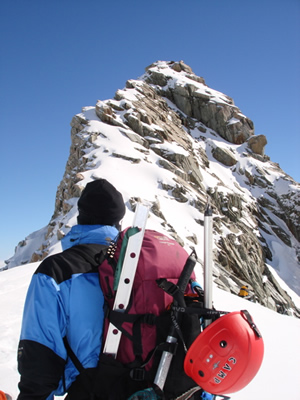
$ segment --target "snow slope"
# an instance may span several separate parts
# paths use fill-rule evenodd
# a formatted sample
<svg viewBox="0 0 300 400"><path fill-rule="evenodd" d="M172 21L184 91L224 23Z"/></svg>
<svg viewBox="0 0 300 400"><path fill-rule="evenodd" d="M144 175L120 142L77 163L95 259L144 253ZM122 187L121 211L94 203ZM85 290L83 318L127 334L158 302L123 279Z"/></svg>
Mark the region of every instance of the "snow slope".
<svg viewBox="0 0 300 400"><path fill-rule="evenodd" d="M232 311L243 309L248 309L264 337L265 351L264 360L260 370L254 379L247 387L231 396L232 400L280 400L285 399L296 400L300 398L299 362L300 356L299 336L300 332L300 320L289 316L281 315L259 305L245 300L214 287L214 304L217 309ZM19 379L16 360L17 356L17 349L21 323L23 305L27 289L32 275L39 263L34 263L3 271L0 275L0 333L1 337L0 348L0 389L12 395L15 400L18 393L17 384ZM198 280L203 280L199 265L197 272Z"/></svg>

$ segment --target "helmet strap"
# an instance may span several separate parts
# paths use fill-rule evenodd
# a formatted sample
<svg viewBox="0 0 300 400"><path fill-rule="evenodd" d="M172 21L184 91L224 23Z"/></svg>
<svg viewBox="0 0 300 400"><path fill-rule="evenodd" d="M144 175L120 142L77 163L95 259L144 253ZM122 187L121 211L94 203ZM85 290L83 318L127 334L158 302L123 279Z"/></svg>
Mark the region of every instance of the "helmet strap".
<svg viewBox="0 0 300 400"><path fill-rule="evenodd" d="M260 332L257 327L253 321L253 320L250 314L247 310L241 310L242 313L244 317L250 326L251 327L258 338L262 338L262 336Z"/></svg>

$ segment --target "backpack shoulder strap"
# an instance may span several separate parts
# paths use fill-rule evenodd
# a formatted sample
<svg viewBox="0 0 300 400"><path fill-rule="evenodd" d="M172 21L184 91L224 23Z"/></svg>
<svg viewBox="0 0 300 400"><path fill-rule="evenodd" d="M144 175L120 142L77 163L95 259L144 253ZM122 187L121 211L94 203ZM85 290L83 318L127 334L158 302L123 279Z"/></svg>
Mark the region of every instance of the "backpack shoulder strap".
<svg viewBox="0 0 300 400"><path fill-rule="evenodd" d="M76 355L73 351L68 341L66 335L63 339L64 344L67 351L67 354L68 356L71 360L76 368L80 373L84 371L84 367L83 366Z"/></svg>

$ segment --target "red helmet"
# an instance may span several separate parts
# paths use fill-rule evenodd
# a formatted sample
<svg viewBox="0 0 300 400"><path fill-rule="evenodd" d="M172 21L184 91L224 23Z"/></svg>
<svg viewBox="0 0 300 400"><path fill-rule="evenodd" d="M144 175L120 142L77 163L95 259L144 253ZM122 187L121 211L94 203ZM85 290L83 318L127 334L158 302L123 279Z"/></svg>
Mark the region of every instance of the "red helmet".
<svg viewBox="0 0 300 400"><path fill-rule="evenodd" d="M262 337L259 331L255 325L248 311L244 310L230 313L221 317L209 325L194 341L188 351L185 358L184 365L185 373L193 379L201 388L210 393L215 394L224 394L233 393L242 389L254 378L260 367L263 359L264 345Z"/></svg>

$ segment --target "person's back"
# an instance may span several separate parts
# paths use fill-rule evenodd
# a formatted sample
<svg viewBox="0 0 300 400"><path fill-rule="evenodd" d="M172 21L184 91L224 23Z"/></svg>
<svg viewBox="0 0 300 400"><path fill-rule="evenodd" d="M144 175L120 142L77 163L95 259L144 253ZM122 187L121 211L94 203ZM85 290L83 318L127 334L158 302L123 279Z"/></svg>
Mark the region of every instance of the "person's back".
<svg viewBox="0 0 300 400"><path fill-rule="evenodd" d="M75 379L79 372L73 364L67 357L67 353L64 343L64 336L75 351L78 357L85 368L95 367L98 361L102 343L102 333L104 314L104 299L99 282L98 267L102 252L118 234L118 226L125 213L125 207L121 194L105 180L98 180L88 184L84 190L78 202L79 213L78 220L79 225L74 226L69 234L62 240L64 252L48 257L42 262L32 278L25 304L18 355L18 366L21 377L19 385L20 392L18 400L44 400L53 398L53 394L63 395Z"/></svg>

